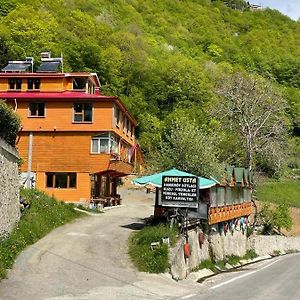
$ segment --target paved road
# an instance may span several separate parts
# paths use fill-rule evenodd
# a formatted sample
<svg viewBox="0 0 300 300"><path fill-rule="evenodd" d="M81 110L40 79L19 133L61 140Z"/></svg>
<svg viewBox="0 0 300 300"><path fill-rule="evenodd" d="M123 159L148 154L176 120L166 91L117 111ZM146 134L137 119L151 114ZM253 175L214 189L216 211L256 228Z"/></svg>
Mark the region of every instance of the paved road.
<svg viewBox="0 0 300 300"><path fill-rule="evenodd" d="M126 245L129 234L142 225L141 218L150 216L153 212L152 199L145 199L145 192L139 197L133 196L129 193L124 202L125 206L113 209L95 217L87 217L61 227L55 230L35 244L26 249L18 258L12 271L10 271L8 279L0 282L0 299L10 300L67 299L98 299L102 300L145 299L165 299L179 295L187 294L188 290L183 283L177 284L167 275L156 275L136 272L128 258Z"/></svg>
<svg viewBox="0 0 300 300"><path fill-rule="evenodd" d="M126 206L110 210L105 213L95 217L87 217L61 227L55 230L35 244L24 251L18 258L13 269L9 273L9 278L0 282L0 299L7 300L37 300L41 299L54 300L136 300L215 299L273 299L300 299L300 256L296 254L282 257L252 265L238 272L221 274L210 279L201 284L188 280L175 282L166 274L160 275L141 273L135 270L128 258L126 244L129 234L140 227L142 223L141 219L150 215L153 211L152 199L146 199L144 193L139 196L133 196L129 193L124 201Z"/></svg>
<svg viewBox="0 0 300 300"><path fill-rule="evenodd" d="M291 255L283 256L247 266L236 272L221 274L210 279L202 284L203 288L202 292L193 296L192 294L187 298L192 300L207 299L219 300L230 299L230 300L239 299L248 300L246 299L265 300L271 299L274 300L296 300L300 299L300 254L293 254Z"/></svg>

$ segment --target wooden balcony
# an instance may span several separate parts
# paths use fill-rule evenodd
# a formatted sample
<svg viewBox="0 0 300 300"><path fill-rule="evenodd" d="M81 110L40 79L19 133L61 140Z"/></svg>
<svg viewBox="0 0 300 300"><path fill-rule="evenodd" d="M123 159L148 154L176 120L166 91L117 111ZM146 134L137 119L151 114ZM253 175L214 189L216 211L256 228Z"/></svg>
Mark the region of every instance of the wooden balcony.
<svg viewBox="0 0 300 300"><path fill-rule="evenodd" d="M253 213L253 207L252 202L245 202L245 203L229 205L220 207L213 207L209 208L209 220L208 220L210 225L234 219L239 217L246 216L247 216Z"/></svg>

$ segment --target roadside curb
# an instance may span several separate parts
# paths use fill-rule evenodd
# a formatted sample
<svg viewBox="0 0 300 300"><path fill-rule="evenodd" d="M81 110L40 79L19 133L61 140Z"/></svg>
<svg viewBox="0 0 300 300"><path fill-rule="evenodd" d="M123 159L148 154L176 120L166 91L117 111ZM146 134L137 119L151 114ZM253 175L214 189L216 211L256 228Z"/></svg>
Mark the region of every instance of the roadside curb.
<svg viewBox="0 0 300 300"><path fill-rule="evenodd" d="M74 210L84 213L90 216L96 217L101 216L101 215L103 212L102 210L97 213L93 213L82 209L80 209L76 207L75 206Z"/></svg>

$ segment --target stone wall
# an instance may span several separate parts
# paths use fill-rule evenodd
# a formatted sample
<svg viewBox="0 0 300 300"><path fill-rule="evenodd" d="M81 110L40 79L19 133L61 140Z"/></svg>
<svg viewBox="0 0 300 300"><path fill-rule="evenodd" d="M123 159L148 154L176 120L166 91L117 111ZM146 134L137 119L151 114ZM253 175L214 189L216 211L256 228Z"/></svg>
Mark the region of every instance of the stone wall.
<svg viewBox="0 0 300 300"><path fill-rule="evenodd" d="M230 232L229 230L226 234L222 233L215 232L210 235L210 242L212 251L213 259L216 260L223 260L227 256L233 255L240 256L245 256L247 249L247 239L246 234L244 234L240 231L236 231Z"/></svg>
<svg viewBox="0 0 300 300"><path fill-rule="evenodd" d="M172 276L175 280L179 280L183 279L204 260L211 258L215 260L224 260L226 256L235 255L241 257L245 255L248 249L253 249L258 256L271 255L278 251L285 253L291 251L300 251L300 237L268 236L255 235L247 238L245 233L236 230L232 232L228 231L226 234L217 232L212 232L209 236L205 234L205 242L200 246L198 236L200 231L194 230L189 232L188 243L190 244L191 254L189 258L184 258L184 248L185 238L183 237L179 240L175 248L171 249L170 258L170 271Z"/></svg>
<svg viewBox="0 0 300 300"><path fill-rule="evenodd" d="M180 280L186 278L189 273L199 265L201 261L206 260L210 258L208 237L206 234L204 242L201 246L199 240L199 236L200 230L194 229L196 230L189 231L188 238L188 243L190 244L191 254L189 258L185 258L184 253L184 245L186 241L185 237L181 237L177 244L175 248L171 250L170 258L170 262L171 270L170 270L172 277L176 280Z"/></svg>
<svg viewBox="0 0 300 300"><path fill-rule="evenodd" d="M283 253L290 251L300 251L300 237L296 237L274 236L270 236L254 235L256 236L251 236L248 241L248 248L254 249L256 253L260 256L269 255L273 254L275 251L279 251Z"/></svg>
<svg viewBox="0 0 300 300"><path fill-rule="evenodd" d="M18 162L18 154L16 150L12 147L7 144L4 140L0 139L0 236L6 235L8 232L9 234L20 217L19 192Z"/></svg>

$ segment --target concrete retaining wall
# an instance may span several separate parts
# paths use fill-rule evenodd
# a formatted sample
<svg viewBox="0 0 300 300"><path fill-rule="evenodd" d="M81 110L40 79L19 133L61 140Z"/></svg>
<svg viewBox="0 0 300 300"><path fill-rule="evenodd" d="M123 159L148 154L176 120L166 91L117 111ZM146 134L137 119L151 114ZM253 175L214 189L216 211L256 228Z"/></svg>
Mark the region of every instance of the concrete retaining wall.
<svg viewBox="0 0 300 300"><path fill-rule="evenodd" d="M252 249L260 256L270 255L277 251L284 253L293 250L300 251L300 237L268 236L261 236L259 235L248 238L240 231L227 232L226 235L223 233L215 232L208 236L206 234L204 244L200 248L198 237L198 233L201 231L194 230L189 232L189 236L188 241L191 248L191 255L188 259L184 257L184 248L185 238L183 237L179 240L175 248L171 249L170 262L170 271L173 278L177 280L183 279L204 260L211 258L215 260L224 260L226 256L235 255L241 257L245 255L248 249Z"/></svg>
<svg viewBox="0 0 300 300"><path fill-rule="evenodd" d="M248 242L248 246L249 250L250 248L254 249L256 253L260 256L269 255L274 253L274 251L279 251L283 253L292 250L300 251L300 237L295 237L273 236L264 236L256 235L258 236L253 236L249 238Z"/></svg>
<svg viewBox="0 0 300 300"><path fill-rule="evenodd" d="M227 256L234 255L239 256L243 256L246 254L247 248L247 239L246 234L244 234L240 231L236 231L230 232L229 230L226 234L222 233L223 234L220 234L216 232L211 234L210 239L211 248L214 261L215 260L222 260Z"/></svg>
<svg viewBox="0 0 300 300"><path fill-rule="evenodd" d="M16 150L12 147L7 144L4 140L0 139L0 236L6 235L8 232L9 234L20 217L19 192L18 162L18 154Z"/></svg>
<svg viewBox="0 0 300 300"><path fill-rule="evenodd" d="M185 237L182 237L178 242L175 248L171 250L170 259L171 273L172 277L176 280L180 280L186 278L187 275L201 263L201 261L206 260L210 258L208 237L206 234L204 242L200 247L198 236L201 231L196 229L189 232L188 242L190 245L191 250L191 254L189 258L184 258L184 251Z"/></svg>

